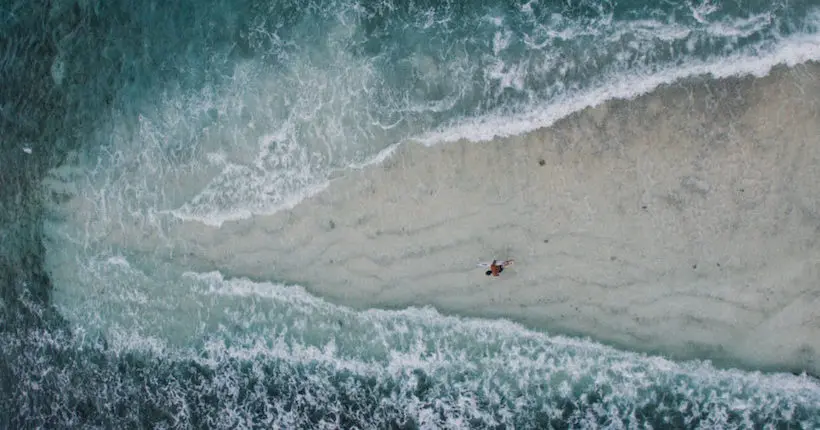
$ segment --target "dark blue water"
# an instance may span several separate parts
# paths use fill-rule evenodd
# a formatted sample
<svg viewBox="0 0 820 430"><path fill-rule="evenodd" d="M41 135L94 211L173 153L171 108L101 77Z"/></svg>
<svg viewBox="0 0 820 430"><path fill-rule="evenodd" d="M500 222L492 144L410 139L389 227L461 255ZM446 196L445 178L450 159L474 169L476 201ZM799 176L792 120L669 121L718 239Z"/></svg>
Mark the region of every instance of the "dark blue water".
<svg viewBox="0 0 820 430"><path fill-rule="evenodd" d="M677 363L532 331L510 323L445 317L429 309L359 312L327 303L294 286L230 279L179 263L173 267L140 257L127 258L104 242L112 226L127 222L158 231L180 217L215 224L290 207L348 169L376 161L407 139L439 144L463 138L474 140L525 133L612 98L631 99L661 85L696 76L766 75L775 64L793 65L820 58L820 8L809 1L775 2L349 2L315 2L11 2L0 6L0 217L0 267L2 283L0 428L97 428L650 428L818 428L820 389L810 377L716 369L705 362Z"/></svg>

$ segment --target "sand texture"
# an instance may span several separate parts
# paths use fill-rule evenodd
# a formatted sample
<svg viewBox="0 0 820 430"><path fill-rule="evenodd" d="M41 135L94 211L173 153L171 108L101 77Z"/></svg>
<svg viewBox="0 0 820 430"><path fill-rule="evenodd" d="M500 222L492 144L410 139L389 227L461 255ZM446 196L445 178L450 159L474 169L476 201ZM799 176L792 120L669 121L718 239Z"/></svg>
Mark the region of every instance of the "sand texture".
<svg viewBox="0 0 820 430"><path fill-rule="evenodd" d="M820 374L820 180L820 67L812 65L780 70L765 78L701 79L669 86L632 101L615 101L574 114L550 127L521 136L481 143L457 142L430 147L407 143L385 162L340 176L326 190L287 211L212 227L193 222L177 222L161 237L147 238L145 231L112 231L105 240L145 252L165 253L187 270L219 270L226 275L297 283L331 301L358 307L395 308L430 305L444 313L510 319L557 334L583 335L611 345L678 358L705 358L719 365ZM515 258L516 264L497 278L487 277L474 263L494 258Z"/></svg>

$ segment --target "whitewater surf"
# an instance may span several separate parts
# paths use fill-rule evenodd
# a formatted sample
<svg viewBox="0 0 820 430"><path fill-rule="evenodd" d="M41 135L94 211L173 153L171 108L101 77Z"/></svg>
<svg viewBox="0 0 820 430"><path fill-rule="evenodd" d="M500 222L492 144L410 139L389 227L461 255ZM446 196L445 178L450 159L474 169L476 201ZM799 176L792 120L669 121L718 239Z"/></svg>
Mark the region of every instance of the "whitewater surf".
<svg viewBox="0 0 820 430"><path fill-rule="evenodd" d="M818 228L818 108L813 102L820 93L820 9L811 2L510 2L271 2L217 0L169 3L93 2L15 3L0 7L2 51L2 223L1 426L11 428L697 428L818 427L820 399L817 329ZM499 254L517 262L498 279L487 278L474 263Z"/></svg>

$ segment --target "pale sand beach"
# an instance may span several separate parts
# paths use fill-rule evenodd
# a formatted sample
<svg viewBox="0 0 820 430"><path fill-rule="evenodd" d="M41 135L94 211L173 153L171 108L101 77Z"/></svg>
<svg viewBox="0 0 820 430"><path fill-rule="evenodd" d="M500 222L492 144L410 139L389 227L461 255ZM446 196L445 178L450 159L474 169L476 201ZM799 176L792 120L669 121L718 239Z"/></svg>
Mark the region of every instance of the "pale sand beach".
<svg viewBox="0 0 820 430"><path fill-rule="evenodd" d="M614 101L573 115L549 127L521 136L480 143L462 141L429 147L414 143L404 145L385 162L337 177L326 190L286 211L211 228L195 222L178 222L165 233L177 243L170 258L189 270L219 270L225 275L298 284L327 300L360 308L397 308L432 305L442 313L514 320L550 333L583 336L614 346L681 359L710 359L719 365L820 374L820 113L820 67L811 65L779 70L764 78L700 80L672 85L631 101ZM145 231L111 231L106 240L151 252L167 252L165 237L147 240ZM497 278L487 277L475 263L494 258L514 258L516 264Z"/></svg>

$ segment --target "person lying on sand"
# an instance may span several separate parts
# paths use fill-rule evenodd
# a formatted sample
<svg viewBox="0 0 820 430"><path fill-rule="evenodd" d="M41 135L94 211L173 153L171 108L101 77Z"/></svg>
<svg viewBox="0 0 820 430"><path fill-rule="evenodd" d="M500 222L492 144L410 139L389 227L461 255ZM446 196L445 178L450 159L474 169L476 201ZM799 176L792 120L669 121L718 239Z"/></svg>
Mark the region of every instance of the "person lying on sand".
<svg viewBox="0 0 820 430"><path fill-rule="evenodd" d="M484 273L488 276L499 276L504 269L506 267L513 264L513 260L506 260L502 261L494 260L488 265L489 269Z"/></svg>

